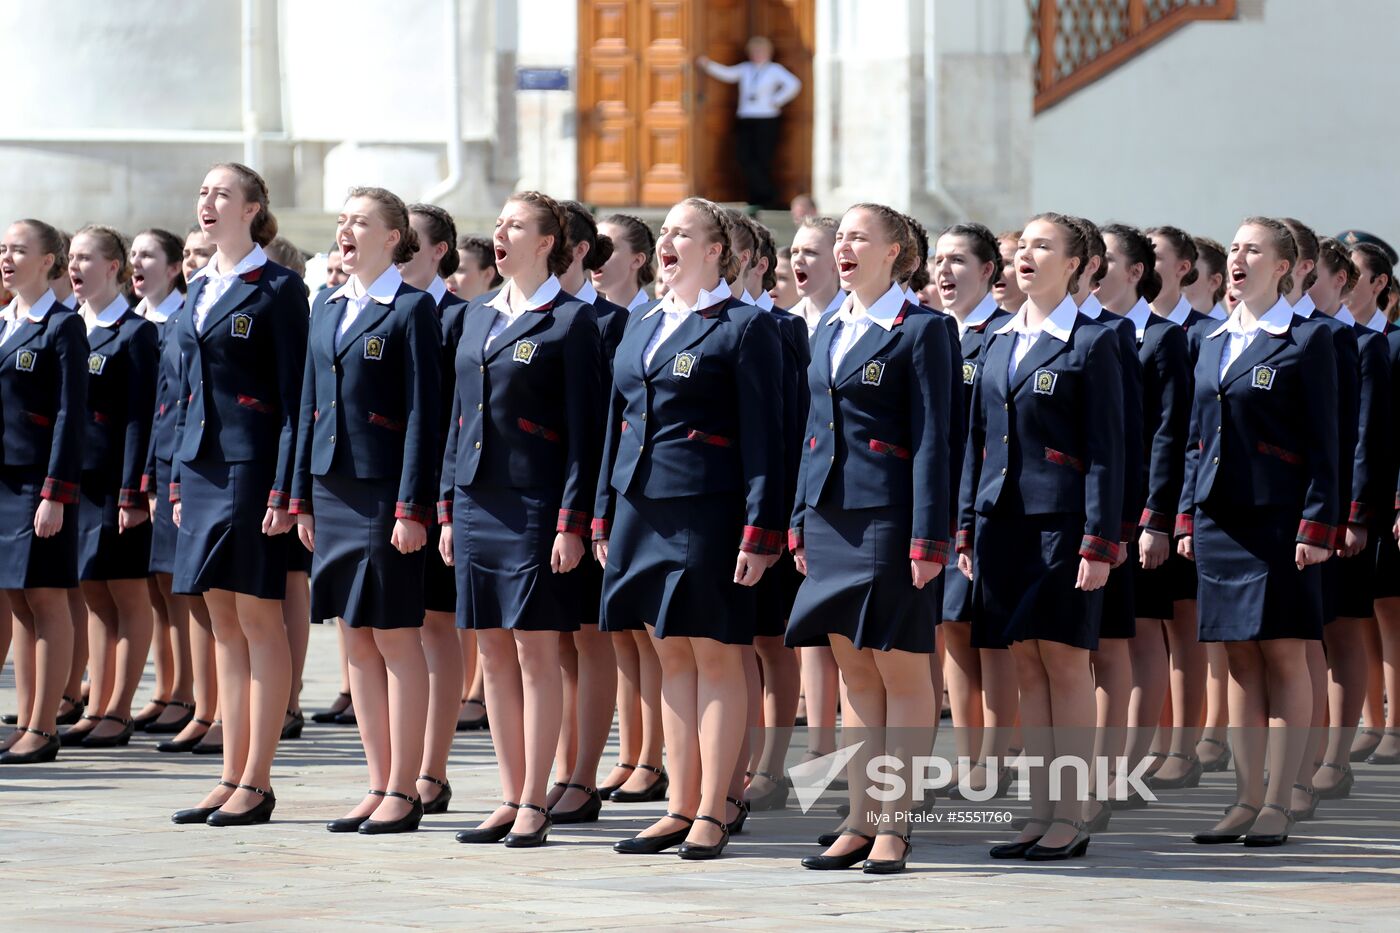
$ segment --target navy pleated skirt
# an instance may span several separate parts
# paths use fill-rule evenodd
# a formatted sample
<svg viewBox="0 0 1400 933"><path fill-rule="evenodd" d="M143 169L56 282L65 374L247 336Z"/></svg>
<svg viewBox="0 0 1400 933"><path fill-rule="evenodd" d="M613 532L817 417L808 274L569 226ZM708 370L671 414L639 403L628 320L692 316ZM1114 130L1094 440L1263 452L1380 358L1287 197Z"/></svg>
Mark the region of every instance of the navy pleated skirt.
<svg viewBox="0 0 1400 933"><path fill-rule="evenodd" d="M460 628L571 632L580 628L579 579L576 571L555 575L549 565L557 527L561 496L559 489L457 487L453 507L453 536L457 592L457 623Z"/></svg>
<svg viewBox="0 0 1400 933"><path fill-rule="evenodd" d="M1323 624L1322 564L1298 570L1295 563L1298 520L1296 509L1243 508L1217 512L1196 509L1193 539L1198 577L1199 638L1202 642L1249 641L1289 638L1321 639Z"/></svg>
<svg viewBox="0 0 1400 933"><path fill-rule="evenodd" d="M797 571L791 552L784 551L775 564L768 569L755 587L757 603L755 636L778 637L783 636L794 605L797 593L803 581L803 575Z"/></svg>
<svg viewBox="0 0 1400 933"><path fill-rule="evenodd" d="M152 525L149 520L121 533L118 528L118 490L109 487L107 477L95 471L82 473L78 511L79 546L79 580L100 581L123 579L140 579L148 576L152 541Z"/></svg>
<svg viewBox="0 0 1400 933"><path fill-rule="evenodd" d="M45 478L44 467L0 466L0 589L45 588L72 588L78 585L79 507L75 504L65 506L62 526L58 534L46 539L36 537L34 530L34 520Z"/></svg>
<svg viewBox="0 0 1400 933"><path fill-rule="evenodd" d="M155 511L151 524L151 543L149 569L151 573L173 574L174 570L178 531L173 521L173 506L169 498L169 487L172 469L172 463L156 459Z"/></svg>
<svg viewBox="0 0 1400 933"><path fill-rule="evenodd" d="M1391 550L1396 550L1395 541L1387 529L1373 529L1369 533L1367 546L1355 557L1342 559L1334 557L1328 564L1336 564L1337 589L1335 618L1369 618L1374 616L1374 600L1378 598L1377 573L1380 548L1389 545ZM1325 617L1324 622L1332 621L1334 617Z"/></svg>
<svg viewBox="0 0 1400 933"><path fill-rule="evenodd" d="M1124 563L1110 571L1108 581L1103 589L1103 604L1099 635L1100 638L1130 639L1135 636L1137 612L1135 567L1140 572L1139 549L1136 541L1129 541L1128 546L1128 555Z"/></svg>
<svg viewBox="0 0 1400 933"><path fill-rule="evenodd" d="M288 545L287 566L287 573L310 573L313 565L313 556L300 541L299 537L294 531L285 536Z"/></svg>
<svg viewBox="0 0 1400 933"><path fill-rule="evenodd" d="M1136 547L1130 560L1132 564L1135 609L1137 618L1150 619L1172 619L1177 590L1175 572L1171 564L1172 558L1153 570L1144 570L1139 563ZM1175 559L1187 564L1192 562L1174 554ZM1174 540L1171 546L1175 548Z"/></svg>
<svg viewBox="0 0 1400 933"><path fill-rule="evenodd" d="M1378 538L1373 595L1376 600L1400 596L1400 547L1393 536L1390 525L1372 534Z"/></svg>
<svg viewBox="0 0 1400 933"><path fill-rule="evenodd" d="M845 636L858 648L933 653L941 603L935 583L920 590L913 588L909 554L912 525L910 510L905 506L852 510L818 508L805 510L803 534L808 573L798 592L785 640L790 647L828 646L830 634Z"/></svg>
<svg viewBox="0 0 1400 933"><path fill-rule="evenodd" d="M441 558L439 548L442 526L435 524L429 530L427 548L428 554L425 561L424 574L424 607L426 611L450 613L455 615L457 602L456 593L456 577L454 567L446 565Z"/></svg>
<svg viewBox="0 0 1400 933"><path fill-rule="evenodd" d="M705 637L727 644L751 644L756 629L757 589L732 582L745 522L745 503L742 491L706 495L658 499L623 494L618 496L602 587L601 625L604 631L621 631L652 625L654 637Z"/></svg>
<svg viewBox="0 0 1400 933"><path fill-rule="evenodd" d="M1085 520L1083 514L1050 514L1046 515L977 515L974 543L974 614L971 643L978 648L1004 648L1017 641L1046 640L1092 650L1098 647L1105 588L1088 593L1076 588Z"/></svg>
<svg viewBox="0 0 1400 933"><path fill-rule="evenodd" d="M949 565L940 577L943 581L942 619L948 621L971 622L973 617L973 588L971 582L958 570L954 560Z"/></svg>
<svg viewBox="0 0 1400 933"><path fill-rule="evenodd" d="M352 628L394 629L421 627L423 620L423 579L426 548L404 555L391 545L398 480L362 480L340 476L314 477L312 492L316 550L312 556L310 587L311 618L318 621L340 617Z"/></svg>
<svg viewBox="0 0 1400 933"><path fill-rule="evenodd" d="M1176 541L1174 537L1172 552L1164 566L1167 572L1172 601L1197 600L1199 586L1197 569L1194 561L1181 556L1175 549Z"/></svg>
<svg viewBox="0 0 1400 933"><path fill-rule="evenodd" d="M201 594L215 588L261 598L284 599L289 549L284 538L264 535L262 528L275 467L271 462L239 462L191 461L181 463L181 500L182 522L178 532L172 588L176 594Z"/></svg>

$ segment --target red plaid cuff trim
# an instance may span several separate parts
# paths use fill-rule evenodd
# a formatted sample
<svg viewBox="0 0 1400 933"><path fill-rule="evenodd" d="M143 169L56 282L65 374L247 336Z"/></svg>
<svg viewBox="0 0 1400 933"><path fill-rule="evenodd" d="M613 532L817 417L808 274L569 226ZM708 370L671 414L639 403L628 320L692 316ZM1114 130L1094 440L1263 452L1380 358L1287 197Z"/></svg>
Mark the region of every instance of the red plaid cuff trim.
<svg viewBox="0 0 1400 933"><path fill-rule="evenodd" d="M118 497L118 507L128 509L142 508L146 506L145 497L141 490L124 488L119 490Z"/></svg>
<svg viewBox="0 0 1400 933"><path fill-rule="evenodd" d="M441 500L436 503L436 512L438 524L443 525L451 524L452 520L452 508L453 504L452 500Z"/></svg>
<svg viewBox="0 0 1400 933"><path fill-rule="evenodd" d="M140 491L145 494L152 494L155 486L155 479L153 475L147 474L142 476L140 486Z"/></svg>
<svg viewBox="0 0 1400 933"><path fill-rule="evenodd" d="M603 518L594 518L591 522L592 541L604 541L608 539L610 535L610 521Z"/></svg>
<svg viewBox="0 0 1400 933"><path fill-rule="evenodd" d="M289 497L286 492L274 489L270 492L268 500L267 507L273 509L286 509L289 505Z"/></svg>
<svg viewBox="0 0 1400 933"><path fill-rule="evenodd" d="M1333 538L1332 548L1339 550L1345 549L1346 544L1346 525L1335 527Z"/></svg>
<svg viewBox="0 0 1400 933"><path fill-rule="evenodd" d="M922 561L928 561L943 565L948 563L950 546L948 542L913 538L911 542L909 555L911 560Z"/></svg>
<svg viewBox="0 0 1400 933"><path fill-rule="evenodd" d="M1174 537L1190 536L1194 534L1194 517L1189 514L1177 514Z"/></svg>
<svg viewBox="0 0 1400 933"><path fill-rule="evenodd" d="M1348 519L1348 523L1354 525L1368 525L1372 518L1371 509L1364 503L1357 501L1353 501L1350 505L1350 509Z"/></svg>
<svg viewBox="0 0 1400 933"><path fill-rule="evenodd" d="M802 527L795 527L788 530L788 550L795 551L800 548L804 547L804 532Z"/></svg>
<svg viewBox="0 0 1400 933"><path fill-rule="evenodd" d="M1118 542L1109 541L1100 537L1089 535L1084 535L1079 552L1080 556L1088 560L1112 563L1117 560L1120 546Z"/></svg>
<svg viewBox="0 0 1400 933"><path fill-rule="evenodd" d="M778 531L765 530L754 526L745 526L740 546L741 551L764 555L770 555L781 554L783 547L783 534Z"/></svg>
<svg viewBox="0 0 1400 933"><path fill-rule="evenodd" d="M1144 508L1138 524L1145 529L1160 532L1166 534L1171 534L1173 529L1171 517L1167 514Z"/></svg>
<svg viewBox="0 0 1400 933"><path fill-rule="evenodd" d="M590 534L590 516L586 513L575 510L559 509L557 529L558 533L578 535L587 539Z"/></svg>
<svg viewBox="0 0 1400 933"><path fill-rule="evenodd" d="M169 484L169 490L168 495L170 503L176 503L180 502L180 484L173 482Z"/></svg>
<svg viewBox="0 0 1400 933"><path fill-rule="evenodd" d="M312 515L312 505L309 499L292 498L290 501L289 512L293 515Z"/></svg>
<svg viewBox="0 0 1400 933"><path fill-rule="evenodd" d="M1335 529L1331 526L1317 522L1302 520L1299 524L1296 541L1303 544L1320 547L1332 547L1335 540Z"/></svg>
<svg viewBox="0 0 1400 933"><path fill-rule="evenodd" d="M53 477L47 477L42 485L41 498L57 502L61 504L73 504L77 502L79 489L77 484L59 480Z"/></svg>
<svg viewBox="0 0 1400 933"><path fill-rule="evenodd" d="M973 545L973 532L969 529L961 529L956 532L955 543L955 550L960 553L972 551Z"/></svg>
<svg viewBox="0 0 1400 933"><path fill-rule="evenodd" d="M427 526L432 524L433 512L429 506L403 502L396 502L395 519L413 521Z"/></svg>

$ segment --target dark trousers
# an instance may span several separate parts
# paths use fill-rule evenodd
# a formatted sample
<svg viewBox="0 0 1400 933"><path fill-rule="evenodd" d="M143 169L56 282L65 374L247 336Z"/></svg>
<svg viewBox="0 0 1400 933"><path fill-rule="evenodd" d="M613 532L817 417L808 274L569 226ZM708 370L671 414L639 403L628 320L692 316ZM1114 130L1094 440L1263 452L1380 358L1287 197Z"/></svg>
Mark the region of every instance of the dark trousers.
<svg viewBox="0 0 1400 933"><path fill-rule="evenodd" d="M771 176L771 169L779 132L779 118L738 118L736 127L737 157L745 182L748 203L764 207L777 207L777 194Z"/></svg>

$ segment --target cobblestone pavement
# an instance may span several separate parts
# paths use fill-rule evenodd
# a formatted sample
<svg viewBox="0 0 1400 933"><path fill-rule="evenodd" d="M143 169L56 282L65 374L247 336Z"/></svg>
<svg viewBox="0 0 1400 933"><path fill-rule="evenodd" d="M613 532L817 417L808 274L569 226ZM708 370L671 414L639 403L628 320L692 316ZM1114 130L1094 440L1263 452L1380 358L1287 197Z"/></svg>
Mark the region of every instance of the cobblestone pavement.
<svg viewBox="0 0 1400 933"><path fill-rule="evenodd" d="M168 813L194 803L217 779L217 760L154 753L155 737L138 735L127 750L65 750L55 765L0 770L0 929L138 930L212 925L281 930L444 928L490 930L637 930L688 927L778 930L923 930L953 928L1082 928L1094 925L1146 929L1357 927L1393 929L1400 902L1400 769L1361 765L1351 800L1322 805L1318 821L1301 825L1286 848L1195 847L1188 834L1211 824L1232 797L1232 774L1207 775L1200 789L1171 793L1153 808L1116 815L1110 831L1095 837L1087 859L1040 865L993 862L985 849L1009 836L1004 827L970 823L919 830L909 872L889 878L805 871L796 860L817 850L811 837L836 823L828 796L811 815L758 813L720 861L684 863L672 854L628 858L611 852L611 842L637 832L664 810L661 804L609 805L595 825L557 827L543 850L457 845L451 836L488 813L498 793L487 734L459 733L450 774L455 796L450 814L428 818L418 834L370 838L329 834L321 826L361 797L365 779L357 736L353 728L309 725L302 739L283 744L275 772L278 807L271 825L239 829L173 826ZM315 626L303 700L310 711L334 697L336 653L332 631ZM1021 805L940 803L940 814L1019 810ZM14 709L14 685L8 667L0 681L0 711Z"/></svg>

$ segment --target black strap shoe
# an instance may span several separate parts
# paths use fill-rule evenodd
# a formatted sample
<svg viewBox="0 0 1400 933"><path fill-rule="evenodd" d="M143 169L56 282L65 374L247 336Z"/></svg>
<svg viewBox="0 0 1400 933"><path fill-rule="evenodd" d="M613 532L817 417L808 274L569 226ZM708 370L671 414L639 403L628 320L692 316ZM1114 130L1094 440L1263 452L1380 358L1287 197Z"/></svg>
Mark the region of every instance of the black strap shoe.
<svg viewBox="0 0 1400 933"><path fill-rule="evenodd" d="M192 752L197 745L203 740L204 733L191 738L180 740L168 740L160 742L156 747L158 752L167 753L185 753ZM214 725L211 721L199 719L191 719L193 723L203 726L205 733Z"/></svg>
<svg viewBox="0 0 1400 933"><path fill-rule="evenodd" d="M211 814L219 810L218 806L200 807L181 810L174 813L170 819L174 824L205 824ZM217 785L236 789L237 785L231 782L221 780Z"/></svg>
<svg viewBox="0 0 1400 933"><path fill-rule="evenodd" d="M548 809L532 804L522 803L521 808L535 811L544 815L544 820L541 826L532 832L526 833L511 832L503 839L503 846L513 848L523 848L540 847L546 844L549 831L552 824Z"/></svg>
<svg viewBox="0 0 1400 933"><path fill-rule="evenodd" d="M1028 851L1039 842L1043 835L1032 839L1002 844L992 847L989 853L990 857L997 859L1023 859ZM1026 818L1022 829L1032 825L1048 827L1052 821L1036 818Z"/></svg>
<svg viewBox="0 0 1400 933"><path fill-rule="evenodd" d="M662 768L644 764L637 764L634 770L641 770L651 772L659 778L643 791L627 791L620 789L613 791L609 798L612 802L621 803L655 802L665 798L669 788L669 779Z"/></svg>
<svg viewBox="0 0 1400 933"><path fill-rule="evenodd" d="M74 698L65 694L62 699L70 704L70 708L66 712L60 713L56 719L56 726L67 726L75 724L82 716L86 707L85 701L80 698ZM17 721L15 717L6 717L7 724L13 724Z"/></svg>
<svg viewBox="0 0 1400 933"><path fill-rule="evenodd" d="M347 817L330 820L326 824L327 831L333 833L349 833L356 832L369 818L369 814L357 817ZM385 796L385 791L372 789L367 792L367 795L381 797Z"/></svg>
<svg viewBox="0 0 1400 933"><path fill-rule="evenodd" d="M1076 835L1069 843L1059 846L1046 846L1039 842L1031 846L1024 855L1026 861L1054 861L1082 857L1087 853L1090 836L1083 821L1054 818L1051 823L1068 825L1076 830Z"/></svg>
<svg viewBox="0 0 1400 933"><path fill-rule="evenodd" d="M152 724L156 722L170 704L167 700L153 699L149 702L160 708L153 714L140 717L132 717L133 728L137 731L144 731Z"/></svg>
<svg viewBox="0 0 1400 933"><path fill-rule="evenodd" d="M410 811L404 816L395 820L381 820L367 819L358 828L358 833L364 835L393 834L415 832L419 828L424 812L421 799L395 791L386 791L384 796L397 798L410 802Z"/></svg>
<svg viewBox="0 0 1400 933"><path fill-rule="evenodd" d="M1198 757L1177 752L1170 752L1166 757L1187 761L1189 765L1187 772L1178 778L1163 778L1158 775L1153 775L1146 778L1145 783L1149 789L1158 790L1168 790L1194 788L1199 786L1204 769Z"/></svg>
<svg viewBox="0 0 1400 933"><path fill-rule="evenodd" d="M553 809L549 811L551 821L555 824L578 824L598 821L602 806L602 798L598 790L578 783L566 783L566 789L576 789L586 793L587 797L583 804L571 811L560 811Z"/></svg>
<svg viewBox="0 0 1400 933"><path fill-rule="evenodd" d="M105 748L124 747L128 745L134 731L134 724L132 720L110 715L104 715L101 720L117 722L123 726L121 731L112 735L104 736L97 736L90 733L96 729L90 731L82 740L80 744L82 748Z"/></svg>
<svg viewBox="0 0 1400 933"><path fill-rule="evenodd" d="M772 783L773 787L768 791L760 795L747 799L751 811L772 811L785 809L790 793L790 787L783 778L764 771L753 772L754 777L763 777Z"/></svg>
<svg viewBox="0 0 1400 933"><path fill-rule="evenodd" d="M727 824L726 828L729 835L736 835L741 834L751 809L748 801L727 796L726 801L737 808L738 813L734 819Z"/></svg>
<svg viewBox="0 0 1400 933"><path fill-rule="evenodd" d="M92 730L88 729L79 729L75 726L60 734L59 740L62 747L76 747L82 744ZM78 722L92 721L99 722L104 718L99 715L83 715Z"/></svg>
<svg viewBox="0 0 1400 933"><path fill-rule="evenodd" d="M868 858L876 837L851 829L847 829L836 835L855 835L865 840L864 844L844 855L827 855L823 854L805 857L801 861L803 867L813 870L842 870L851 868Z"/></svg>
<svg viewBox="0 0 1400 933"><path fill-rule="evenodd" d="M30 752L19 753L9 750L0 755L0 764L14 765L48 763L54 761L61 746L60 738L52 733L30 727L23 731L44 737L46 741L44 745Z"/></svg>
<svg viewBox="0 0 1400 933"><path fill-rule="evenodd" d="M612 793L618 790L623 785L619 784L614 785L600 786L597 789L600 796L605 799L611 799ZM617 769L622 769L630 772L636 770L636 764L619 763L613 767Z"/></svg>
<svg viewBox="0 0 1400 933"><path fill-rule="evenodd" d="M448 809L448 805L452 797L452 790L450 785L447 781L438 779L426 774L421 774L418 779L438 786L441 791L430 801L423 804L423 811L425 815L434 815L446 813Z"/></svg>
<svg viewBox="0 0 1400 933"><path fill-rule="evenodd" d="M305 722L304 714L300 711L293 711L288 709L279 740L295 740L301 738Z"/></svg>
<svg viewBox="0 0 1400 933"><path fill-rule="evenodd" d="M715 844L701 844L688 841L681 842L676 853L683 860L709 860L718 859L731 838L731 832L728 825L721 821L707 815L698 815L695 822L707 822L720 827L721 833L720 840Z"/></svg>
<svg viewBox="0 0 1400 933"><path fill-rule="evenodd" d="M232 813L220 808L211 813L206 821L207 825L218 827L253 825L267 823L270 819L276 804L275 796L271 789L265 789L246 784L239 784L236 788L249 790L259 795L263 799L251 809L238 813Z"/></svg>
<svg viewBox="0 0 1400 933"><path fill-rule="evenodd" d="M143 730L149 734L179 734L194 718L194 704L176 700L171 700L167 707L179 707L186 711L179 719L163 723L157 720L150 723Z"/></svg>
<svg viewBox="0 0 1400 933"><path fill-rule="evenodd" d="M337 717L350 707L351 695L347 692L339 692L336 702L332 704L333 708L315 713L309 718L313 723L322 724L330 724L335 722ZM342 697L346 702L338 708L334 708Z"/></svg>
<svg viewBox="0 0 1400 933"><path fill-rule="evenodd" d="M1266 803L1263 808L1279 811L1285 815L1285 824L1283 830L1277 833L1261 834L1249 833L1244 836L1242 844L1246 847L1277 847L1286 844L1293 821L1290 811L1286 808L1277 804Z"/></svg>
<svg viewBox="0 0 1400 933"><path fill-rule="evenodd" d="M501 842L510 832L513 821L509 821L493 826L476 828L460 831L454 835L457 843L472 844L492 844ZM520 804L507 801L502 805L519 810Z"/></svg>
<svg viewBox="0 0 1400 933"><path fill-rule="evenodd" d="M877 835L893 835L898 837L904 842L904 852L898 859L867 859L862 866L862 872L868 874L893 874L903 872L906 868L908 859L912 852L912 842L909 833L896 830L883 829L877 831Z"/></svg>
<svg viewBox="0 0 1400 933"><path fill-rule="evenodd" d="M1194 843L1203 845L1230 844L1239 841L1248 830L1249 825L1242 825L1236 829L1224 832L1212 830L1195 833L1191 838ZM1240 809L1248 811L1256 817L1260 811L1257 807L1241 802L1236 802L1224 810L1227 814L1234 809Z"/></svg>
<svg viewBox="0 0 1400 933"><path fill-rule="evenodd" d="M623 854L656 854L684 842L694 822L693 818L672 812L666 812L665 817L685 822L685 828L667 833L649 835L640 835L614 843L614 851Z"/></svg>

